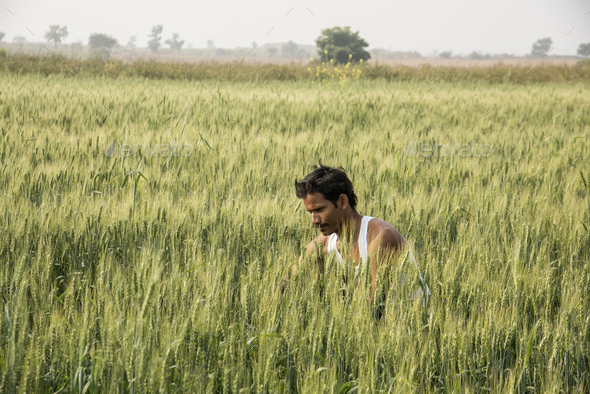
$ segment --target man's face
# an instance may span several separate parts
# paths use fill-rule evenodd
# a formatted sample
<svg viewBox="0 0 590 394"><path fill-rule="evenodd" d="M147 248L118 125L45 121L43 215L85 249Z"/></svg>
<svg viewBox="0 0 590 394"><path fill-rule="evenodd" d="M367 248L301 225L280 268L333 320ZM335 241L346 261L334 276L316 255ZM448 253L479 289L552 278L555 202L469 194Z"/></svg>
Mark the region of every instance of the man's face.
<svg viewBox="0 0 590 394"><path fill-rule="evenodd" d="M319 229L323 236L329 235L337 231L343 212L341 208L341 204L338 200L336 208L333 203L325 198L323 194L319 193L309 193L303 200L306 209L311 215L312 224Z"/></svg>

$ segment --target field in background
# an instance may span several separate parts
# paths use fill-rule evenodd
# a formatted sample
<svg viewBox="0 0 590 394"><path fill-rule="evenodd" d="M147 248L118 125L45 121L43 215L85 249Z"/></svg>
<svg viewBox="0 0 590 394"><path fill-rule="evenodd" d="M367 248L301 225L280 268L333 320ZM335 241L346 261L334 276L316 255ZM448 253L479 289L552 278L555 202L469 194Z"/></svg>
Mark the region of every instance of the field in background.
<svg viewBox="0 0 590 394"><path fill-rule="evenodd" d="M130 48L123 46L117 46L111 50L111 58L127 63L138 61L171 62L178 63L193 63L213 62L222 64L242 62L248 64L276 64L280 65L295 64L307 64L311 57L318 59L317 48L310 45L299 45L300 53L294 57L283 56L281 50L282 44L266 44L254 49L250 47L227 49L183 48L179 53L163 46L156 55L146 48ZM426 65L434 67L494 67L499 65L519 67L530 67L542 64L560 66L565 65L572 66L584 58L578 56L551 55L544 58L534 58L529 56L497 55L486 55L478 54L476 59L472 55L460 56L453 56L449 58L422 56L416 52L396 52L377 48L372 50L368 65L380 65L419 67ZM92 49L87 46L77 43L67 44L38 43L28 42L21 45L1 41L0 47L5 49L8 53L19 55L43 55L57 54L67 57L85 59L93 55ZM274 55L268 54L269 47L277 51Z"/></svg>
<svg viewBox="0 0 590 394"><path fill-rule="evenodd" d="M378 63L342 65L335 67L328 62L313 60L284 63L260 63L243 60L232 62L225 62L216 60L196 62L176 61L170 57L167 62L160 58L130 59L124 60L113 58L105 60L96 57L84 58L66 56L58 53L51 55L40 55L17 53L8 53L0 51L0 73L21 75L30 74L40 74L45 75L60 74L67 77L101 77L166 79L192 81L249 82L276 81L309 81L313 83L340 84L340 79L344 74L370 80L380 80L384 82L405 81L428 83L443 82L464 83L482 82L494 84L520 84L562 82L590 82L590 60L586 59L573 64L544 62L524 64L501 63L470 67L460 67L452 64L452 58L448 64L419 64L407 65L395 64L391 65Z"/></svg>
<svg viewBox="0 0 590 394"><path fill-rule="evenodd" d="M329 86L301 78L294 81L156 80L137 77L109 78L77 72L43 76L31 71L0 74L0 261L3 317L0 321L0 392L237 392L372 392L530 392L588 392L590 343L590 168L588 162L590 126L590 84L577 82L536 84L414 81L364 77ZM346 297L341 297L342 277L352 274L337 267L321 278L312 267L296 278L281 296L281 279L316 232L294 191L293 180L302 178L320 158L327 165L342 165L352 178L359 201L359 213L389 220L410 242L432 294L426 316L421 306L397 298L377 324L368 303L366 272L358 284L348 279ZM408 290L418 285L416 273L407 260L394 271L412 277Z"/></svg>

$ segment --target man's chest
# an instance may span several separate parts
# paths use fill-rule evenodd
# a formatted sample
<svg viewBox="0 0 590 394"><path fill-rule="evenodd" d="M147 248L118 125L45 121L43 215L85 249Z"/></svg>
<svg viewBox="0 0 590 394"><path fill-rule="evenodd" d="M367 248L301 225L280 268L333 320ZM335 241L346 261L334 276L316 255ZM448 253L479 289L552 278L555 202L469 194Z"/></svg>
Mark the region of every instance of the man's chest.
<svg viewBox="0 0 590 394"><path fill-rule="evenodd" d="M353 243L345 242L339 238L338 238L335 244L336 246L336 250L340 255L343 259L350 260L354 261L356 263L360 262L361 255L360 257L358 237ZM326 246L325 250L326 254L328 252L328 248Z"/></svg>

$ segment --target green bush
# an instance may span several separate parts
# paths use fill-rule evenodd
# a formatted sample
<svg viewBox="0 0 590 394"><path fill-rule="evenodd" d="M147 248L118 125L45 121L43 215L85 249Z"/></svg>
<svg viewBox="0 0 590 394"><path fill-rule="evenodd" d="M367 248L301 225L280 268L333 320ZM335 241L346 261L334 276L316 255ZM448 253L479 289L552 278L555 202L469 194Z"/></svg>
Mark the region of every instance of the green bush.
<svg viewBox="0 0 590 394"><path fill-rule="evenodd" d="M349 27L334 27L331 29L327 28L322 31L322 35L315 40L318 48L318 55L327 62L333 59L338 64L345 64L349 61L355 62L366 61L370 58L370 55L364 48L368 46L367 42L359 36L359 32L351 32Z"/></svg>

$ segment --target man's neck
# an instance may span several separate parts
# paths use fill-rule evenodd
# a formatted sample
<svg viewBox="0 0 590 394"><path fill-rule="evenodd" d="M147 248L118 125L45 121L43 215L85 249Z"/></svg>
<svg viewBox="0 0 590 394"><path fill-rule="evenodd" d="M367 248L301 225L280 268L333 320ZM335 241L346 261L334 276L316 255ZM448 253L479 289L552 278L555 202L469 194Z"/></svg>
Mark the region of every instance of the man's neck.
<svg viewBox="0 0 590 394"><path fill-rule="evenodd" d="M343 219L337 233L339 238L347 238L354 242L356 237L360 230L360 225L362 221L363 215L360 215L357 211L353 210ZM343 233L346 232L346 234Z"/></svg>

